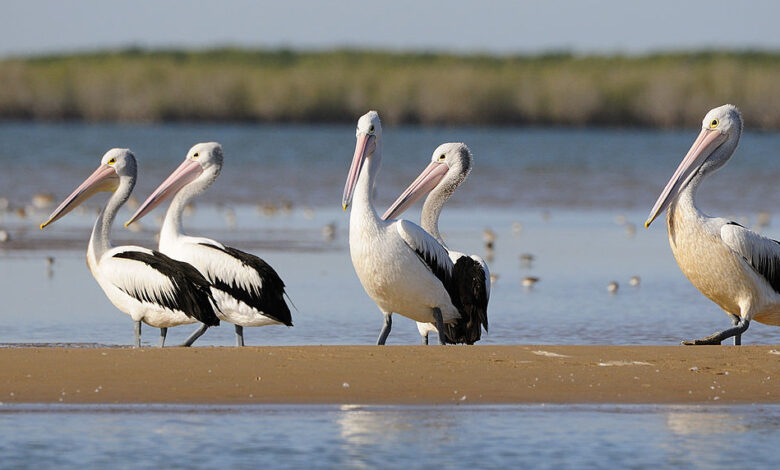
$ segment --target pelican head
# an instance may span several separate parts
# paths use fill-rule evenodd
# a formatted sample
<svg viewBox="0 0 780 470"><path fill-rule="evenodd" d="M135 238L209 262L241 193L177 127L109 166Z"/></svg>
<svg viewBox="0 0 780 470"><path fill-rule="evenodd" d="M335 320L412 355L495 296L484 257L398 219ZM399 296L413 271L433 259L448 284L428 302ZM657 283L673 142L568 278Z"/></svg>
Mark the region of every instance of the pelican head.
<svg viewBox="0 0 780 470"><path fill-rule="evenodd" d="M444 198L449 197L468 175L471 170L473 159L470 149L463 143L444 143L437 147L431 157L431 162L423 171L386 211L382 218L386 220L398 217L424 195L438 187L442 188Z"/></svg>
<svg viewBox="0 0 780 470"><path fill-rule="evenodd" d="M97 193L106 191L113 192L125 181L134 186L137 169L135 157L129 149L114 148L105 153L98 168L69 196L56 208L45 222L40 225L41 230L65 215Z"/></svg>
<svg viewBox="0 0 780 470"><path fill-rule="evenodd" d="M738 145L743 126L742 117L739 111L735 106L728 104L710 110L705 116L702 122L702 130L662 192L651 211L645 223L647 229L656 217L666 209L690 183L696 175L703 176L711 173L723 166L729 159Z"/></svg>
<svg viewBox="0 0 780 470"><path fill-rule="evenodd" d="M379 116L376 111L370 111L359 118L356 130L356 146L348 176L344 190L342 202L343 209L346 210L352 201L353 193L359 177L362 168L366 160L373 156L378 144L381 140L382 128Z"/></svg>
<svg viewBox="0 0 780 470"><path fill-rule="evenodd" d="M221 145L216 142L195 144L188 152L184 161L139 207L133 216L125 223L126 227L136 220L144 216L166 199L173 196L189 184L198 180L199 184L195 191L203 190L211 184L220 173L223 161L223 153Z"/></svg>

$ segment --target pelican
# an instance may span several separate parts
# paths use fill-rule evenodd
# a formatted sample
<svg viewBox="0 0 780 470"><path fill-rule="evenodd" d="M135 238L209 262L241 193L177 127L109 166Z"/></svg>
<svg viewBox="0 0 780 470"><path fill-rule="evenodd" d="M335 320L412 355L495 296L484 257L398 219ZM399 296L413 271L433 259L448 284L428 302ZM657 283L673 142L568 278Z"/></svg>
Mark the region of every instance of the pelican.
<svg viewBox="0 0 780 470"><path fill-rule="evenodd" d="M472 153L464 143L446 143L439 146L433 153L430 164L398 198L388 209L382 217L383 220L397 218L425 194L430 193L424 203L421 215L421 227L432 236L446 249L453 264L452 282L457 286L455 301L460 308L461 320L457 322L449 336L456 338L456 342L472 344L481 338L481 325L488 331L487 305L490 291L490 274L486 262L480 257L475 255L469 256L448 248L439 232L438 219L445 203L469 174L473 161ZM423 344L428 344L428 333L437 331L434 324L417 322Z"/></svg>
<svg viewBox="0 0 780 470"><path fill-rule="evenodd" d="M136 183L137 164L134 156L129 149L111 149L102 158L100 166L69 196L54 211L40 227L42 229L59 219L98 192L107 191L112 193L94 224L87 251L87 264L92 274L111 302L121 311L131 316L135 323L135 346L140 347L141 322L161 329L160 347L164 346L167 328L201 321L205 327L219 325L219 320L215 313L215 302L210 290L208 281L192 266L175 260L159 252L136 246L126 246L112 247L109 240L110 230L118 210L128 199ZM199 337L193 335L182 345L189 346Z"/></svg>
<svg viewBox="0 0 780 470"><path fill-rule="evenodd" d="M703 338L682 343L687 345L720 344L723 340L733 337L735 346L741 344L741 336L748 328L752 320L767 324L780 326L780 242L763 237L728 219L707 216L697 208L694 199L697 188L706 177L725 165L737 147L743 127L741 114L734 105L726 105L710 110L703 119L701 132L657 200L645 223L646 229L666 208L668 234L672 251L681 270L696 288L725 311L732 318L732 327Z"/></svg>
<svg viewBox="0 0 780 470"><path fill-rule="evenodd" d="M378 345L384 345L392 327L392 314L395 312L421 323L436 323L440 344L455 342L447 336L444 324L454 323L461 317L450 293L457 287L452 281L453 264L445 248L434 238L418 226L406 220L385 221L378 216L373 204L373 192L375 179L380 167L382 155L382 130L378 112L370 111L358 120L356 132L356 147L346 183L342 203L345 211L355 199L350 216L349 243L352 262L362 286L384 315L384 324L377 341Z"/></svg>
<svg viewBox="0 0 780 470"><path fill-rule="evenodd" d="M185 209L194 197L204 192L218 178L223 162L223 151L219 142L198 143L190 149L183 162L139 207L126 226L139 219L169 197L173 198L164 219L160 235L159 250L172 258L192 264L211 284L213 294L219 308L217 314L221 319L235 324L236 346L244 346L243 328L277 324L292 326L290 311L284 299L285 285L273 268L260 258L207 238L189 236L183 233L182 216Z"/></svg>

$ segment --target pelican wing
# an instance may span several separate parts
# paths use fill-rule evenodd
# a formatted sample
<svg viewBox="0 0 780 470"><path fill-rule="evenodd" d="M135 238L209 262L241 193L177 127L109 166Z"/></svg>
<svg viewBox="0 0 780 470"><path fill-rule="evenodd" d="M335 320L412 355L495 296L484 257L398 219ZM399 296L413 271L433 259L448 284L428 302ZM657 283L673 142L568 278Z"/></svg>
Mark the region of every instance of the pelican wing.
<svg viewBox="0 0 780 470"><path fill-rule="evenodd" d="M140 302L153 304L166 309L179 311L209 326L219 325L219 320L214 310L214 302L208 281L192 266L186 263L174 260L161 253L138 247L121 247L112 251L103 261L108 263L102 273L114 286Z"/></svg>
<svg viewBox="0 0 780 470"><path fill-rule="evenodd" d="M486 261L482 258L476 255L472 255L471 258L477 263L481 266L483 273L483 281L485 286L486 304L489 300L491 287L491 282L489 269Z"/></svg>
<svg viewBox="0 0 780 470"><path fill-rule="evenodd" d="M753 269L767 281L776 292L780 293L780 242L761 236L734 222L730 222L721 227L721 237L726 245L745 260Z"/></svg>
<svg viewBox="0 0 780 470"><path fill-rule="evenodd" d="M264 315L288 326L292 326L292 320L290 311L284 299L285 291L285 284L273 268L262 259L251 254L205 239L192 247L196 251L197 265L202 268L206 276L215 288L225 292L236 299L257 310Z"/></svg>
<svg viewBox="0 0 780 470"><path fill-rule="evenodd" d="M489 293L489 276L486 272L487 266L480 257L461 255L455 263L453 270L453 293L457 298L457 306L461 316L457 322L447 325L448 331L447 336L458 343L473 344L481 338L481 327L488 331L488 324L487 309Z"/></svg>
<svg viewBox="0 0 780 470"><path fill-rule="evenodd" d="M396 227L400 236L406 243L417 255L423 263L442 283L450 295L455 305L457 306L456 300L451 291L452 287L452 279L453 263L446 249L434 238L417 225L404 219L402 219L396 222Z"/></svg>

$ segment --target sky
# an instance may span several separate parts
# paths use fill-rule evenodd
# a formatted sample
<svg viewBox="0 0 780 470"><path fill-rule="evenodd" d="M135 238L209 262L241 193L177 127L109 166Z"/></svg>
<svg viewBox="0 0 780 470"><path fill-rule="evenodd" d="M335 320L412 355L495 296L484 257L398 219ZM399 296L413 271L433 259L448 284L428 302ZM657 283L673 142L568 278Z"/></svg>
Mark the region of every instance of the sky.
<svg viewBox="0 0 780 470"><path fill-rule="evenodd" d="M780 50L780 2L776 0L711 1L663 0L644 1L622 0L469 1L349 0L279 0L274 2L239 0L206 1L164 0L0 0L0 57L129 47L198 49L225 46L306 49L345 47L364 49L413 50L503 54L533 54L554 51L567 51L584 54L639 54L651 52L699 49L747 49Z"/></svg>

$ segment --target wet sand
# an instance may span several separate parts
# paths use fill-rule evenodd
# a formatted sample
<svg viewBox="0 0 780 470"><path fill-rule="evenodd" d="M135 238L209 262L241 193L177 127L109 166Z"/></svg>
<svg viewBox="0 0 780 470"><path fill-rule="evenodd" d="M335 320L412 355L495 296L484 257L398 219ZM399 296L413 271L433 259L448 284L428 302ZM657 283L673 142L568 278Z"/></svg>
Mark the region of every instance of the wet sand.
<svg viewBox="0 0 780 470"><path fill-rule="evenodd" d="M166 349L26 347L0 349L0 403L210 403L417 404L490 403L681 403L780 403L780 346L704 347L656 346L525 346L428 347L418 346L332 346L177 348Z"/></svg>

